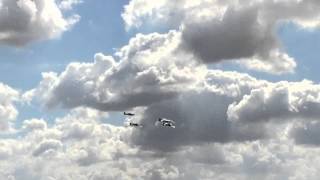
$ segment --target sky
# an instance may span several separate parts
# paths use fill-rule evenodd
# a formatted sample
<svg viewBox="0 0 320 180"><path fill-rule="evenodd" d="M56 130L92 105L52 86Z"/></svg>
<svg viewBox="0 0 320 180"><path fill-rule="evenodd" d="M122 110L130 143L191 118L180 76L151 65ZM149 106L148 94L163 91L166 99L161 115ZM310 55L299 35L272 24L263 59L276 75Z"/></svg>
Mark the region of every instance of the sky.
<svg viewBox="0 0 320 180"><path fill-rule="evenodd" d="M318 68L320 64L318 50L320 46L320 3L316 0L180 0L176 1L166 0L153 1L143 0L0 0L0 179L20 180L123 179L177 180L188 179L248 180L252 179L273 180L315 180L319 178L320 128L320 78ZM155 121L160 118L175 120L175 128L165 127ZM136 114L129 118L123 115L124 110ZM129 122L141 124L140 128L129 126Z"/></svg>

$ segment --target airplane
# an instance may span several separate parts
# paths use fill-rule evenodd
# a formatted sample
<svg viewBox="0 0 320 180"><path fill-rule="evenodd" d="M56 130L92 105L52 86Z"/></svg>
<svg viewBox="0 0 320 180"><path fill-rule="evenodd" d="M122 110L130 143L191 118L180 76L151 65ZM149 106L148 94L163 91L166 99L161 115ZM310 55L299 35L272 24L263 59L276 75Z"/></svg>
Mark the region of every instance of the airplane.
<svg viewBox="0 0 320 180"><path fill-rule="evenodd" d="M141 124L137 123L129 122L129 126L136 127L143 127Z"/></svg>
<svg viewBox="0 0 320 180"><path fill-rule="evenodd" d="M175 128L175 121L164 118L160 118L159 117L158 122L160 122L163 127L168 127Z"/></svg>
<svg viewBox="0 0 320 180"><path fill-rule="evenodd" d="M123 114L127 116L134 116L136 114L128 112L124 112Z"/></svg>

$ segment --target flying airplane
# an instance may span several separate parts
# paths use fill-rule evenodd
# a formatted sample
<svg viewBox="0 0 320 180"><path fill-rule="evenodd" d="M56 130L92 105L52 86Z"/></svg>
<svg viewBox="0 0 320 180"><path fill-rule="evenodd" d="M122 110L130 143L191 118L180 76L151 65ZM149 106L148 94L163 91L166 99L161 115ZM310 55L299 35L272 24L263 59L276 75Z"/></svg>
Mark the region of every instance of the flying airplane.
<svg viewBox="0 0 320 180"><path fill-rule="evenodd" d="M137 123L129 122L129 126L136 127L143 127L141 124Z"/></svg>
<svg viewBox="0 0 320 180"><path fill-rule="evenodd" d="M168 127L175 128L175 121L164 118L159 118L158 120L159 124L160 122L163 127Z"/></svg>
<svg viewBox="0 0 320 180"><path fill-rule="evenodd" d="M122 113L127 116L135 116L135 114L133 113L127 112Z"/></svg>
<svg viewBox="0 0 320 180"><path fill-rule="evenodd" d="M144 126L142 124L134 122L133 122L128 121L124 123L124 126L127 127L134 127L138 128L138 127L142 128Z"/></svg>

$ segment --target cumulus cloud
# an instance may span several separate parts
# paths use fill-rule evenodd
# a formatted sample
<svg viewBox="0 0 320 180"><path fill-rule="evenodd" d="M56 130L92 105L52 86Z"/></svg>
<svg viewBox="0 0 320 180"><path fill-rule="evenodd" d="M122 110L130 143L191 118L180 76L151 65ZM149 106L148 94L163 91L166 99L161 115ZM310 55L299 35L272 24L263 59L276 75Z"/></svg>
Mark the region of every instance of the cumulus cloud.
<svg viewBox="0 0 320 180"><path fill-rule="evenodd" d="M294 139L297 144L314 146L318 146L320 142L316 133L319 131L319 113L320 109L319 92L320 92L319 85L306 80L305 81L292 83L286 82L280 82L252 90L248 95L243 96L242 101L235 102L229 106L227 112L229 121L235 122L235 124L264 124L270 122L279 125L283 124L291 126L292 125L290 133L290 138Z"/></svg>
<svg viewBox="0 0 320 180"><path fill-rule="evenodd" d="M9 0L0 0L0 43L5 45L16 46L23 46L31 42L44 40L51 39L58 37L64 32L68 30L79 20L80 16L76 15L72 15L68 17L64 17L64 16L57 4L55 0L19 0L15 1ZM62 3L66 3L64 0Z"/></svg>
<svg viewBox="0 0 320 180"><path fill-rule="evenodd" d="M143 0L132 0L125 8L122 16L128 28L133 27L138 27L144 24L153 26L153 25L161 22L171 28L177 29L182 33L181 38L181 49L193 53L202 63L214 63L226 60L237 60L241 65L253 70L278 74L294 72L296 65L294 59L287 54L283 49L276 33L278 25L285 22L292 22L303 28L317 28L319 25L319 18L320 14L317 10L319 3L313 0L293 1L284 0L282 1L245 1L241 0L237 1L228 1L210 0L195 2L187 1L183 0L174 2L165 0L155 3Z"/></svg>
<svg viewBox="0 0 320 180"><path fill-rule="evenodd" d="M46 106L50 108L58 106L69 108L80 106L90 106L104 111L113 110L123 110L139 106L146 106L159 101L176 97L179 92L192 88L192 84L197 83L198 79L204 76L202 70L206 67L200 66L196 66L195 62L185 60L189 56L181 54L176 57L170 56L173 54L178 43L175 42L177 36L175 32L163 35L155 33L148 35L138 35L130 41L129 45L124 47L116 53L116 57L107 56L100 53L96 54L93 63L72 63L68 65L65 71L60 74L52 73L44 73L43 78L38 87L25 93L24 98L30 100L34 96L44 101ZM182 87L188 84L190 87ZM117 57L120 61L115 61Z"/></svg>
<svg viewBox="0 0 320 180"><path fill-rule="evenodd" d="M267 60L262 60L262 59L258 57L254 57L250 59L244 59L236 61L240 66L243 66L248 68L251 69L263 72L268 72L274 74L279 75L287 73L294 73L294 69L295 69L297 65L294 59L285 53L277 51L274 52L271 52L270 57L269 56Z"/></svg>
<svg viewBox="0 0 320 180"><path fill-rule="evenodd" d="M13 129L13 121L16 120L17 114L18 116L18 111L16 108L14 103L19 100L20 93L16 90L2 83L0 83L0 130L1 132L14 130Z"/></svg>
<svg viewBox="0 0 320 180"><path fill-rule="evenodd" d="M295 83L283 82L279 82L266 87L259 88L252 90L249 95L244 96L242 100L229 106L228 113L229 119L233 121L242 121L255 122L266 121L271 120L282 121L295 118L308 119L313 120L318 119L319 115L320 106L319 95L320 90L318 84L314 84L309 81L304 81Z"/></svg>

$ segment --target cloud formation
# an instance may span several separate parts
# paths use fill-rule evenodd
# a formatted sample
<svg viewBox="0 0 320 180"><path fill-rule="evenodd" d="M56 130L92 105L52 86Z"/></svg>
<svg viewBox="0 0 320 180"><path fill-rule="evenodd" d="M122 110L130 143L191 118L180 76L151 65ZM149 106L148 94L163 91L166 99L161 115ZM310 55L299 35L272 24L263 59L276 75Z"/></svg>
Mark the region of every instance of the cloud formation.
<svg viewBox="0 0 320 180"><path fill-rule="evenodd" d="M294 82L272 82L255 78L243 73L209 69L207 63L223 61L227 59L235 59L237 63L263 71L279 74L292 71L296 65L293 59L282 50L275 32L277 23L290 21L307 28L317 27L314 17L318 12L312 9L320 4L316 1L310 0L290 2L286 0L278 1L218 1L208 0L195 2L182 0L177 2L163 0L156 4L150 1L132 0L125 9L123 16L128 26L142 25L150 15L154 20L166 20L173 27L180 27L165 33L138 34L111 56L96 52L92 62L85 63L77 62L70 63L61 73L47 72L42 74L42 79L35 88L23 93L22 98L32 103L38 103L50 109L59 108L69 109L69 113L49 123L46 119L26 119L16 130L18 138L0 138L0 156L1 162L0 179L162 179L235 179L239 180L252 179L318 179L319 155L319 135L320 85L308 80ZM0 119L6 120L3 127L10 127L8 120L16 118L14 103L20 94L6 85L2 85L0 109L4 109ZM132 121L143 124L142 128L123 127L109 124L108 112L132 110L137 114ZM175 121L176 129L154 126L157 118L167 118ZM280 14L280 7L288 10ZM72 4L77 1L64 1Z"/></svg>
<svg viewBox="0 0 320 180"><path fill-rule="evenodd" d="M44 40L51 39L58 37L64 32L68 30L79 20L80 16L76 15L72 15L68 17L64 17L64 16L57 4L55 0L0 0L0 43L5 45L16 46L23 46L32 42ZM64 3L65 1L61 2Z"/></svg>
<svg viewBox="0 0 320 180"><path fill-rule="evenodd" d="M104 111L124 111L130 109L139 109L141 116L136 120L144 126L143 131L135 131L131 138L132 143L138 145L143 149L165 152L175 151L181 147L197 145L205 143L220 143L241 142L276 138L279 125L296 123L293 119L303 119L304 123L317 117L319 110L318 94L319 90L318 85L309 81L293 82L271 82L257 79L246 74L216 70L212 70L201 64L190 54L184 54L177 48L180 44L180 32L172 31L167 34L161 34L155 33L147 35L138 34L135 38L130 40L129 44L118 50L114 56L107 56L100 53L96 54L93 63L72 63L67 66L66 70L59 74L53 73L43 73L43 79L36 88L25 93L24 97L30 99L37 99L47 108L64 107L62 108L89 107ZM176 129L163 129L154 125L156 120L162 117L176 120ZM81 136L85 136L86 132L91 131L89 127L82 131L79 126L79 131L73 132Z"/></svg>
<svg viewBox="0 0 320 180"><path fill-rule="evenodd" d="M294 72L296 65L294 59L287 54L283 49L276 33L277 27L283 23L291 22L303 28L311 29L319 27L319 18L320 14L317 10L319 6L318 2L314 0L290 1L286 0L280 1L269 1L265 0L259 1L246 1L242 0L232 1L206 0L205 1L193 2L183 0L174 2L166 0L155 3L143 0L132 0L125 8L122 16L128 28L137 28L144 25L153 26L159 23L178 30L182 33L181 48L196 55L199 61L206 63L214 63L226 60L242 60L238 62L248 68L254 70L278 74Z"/></svg>

